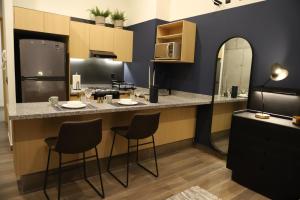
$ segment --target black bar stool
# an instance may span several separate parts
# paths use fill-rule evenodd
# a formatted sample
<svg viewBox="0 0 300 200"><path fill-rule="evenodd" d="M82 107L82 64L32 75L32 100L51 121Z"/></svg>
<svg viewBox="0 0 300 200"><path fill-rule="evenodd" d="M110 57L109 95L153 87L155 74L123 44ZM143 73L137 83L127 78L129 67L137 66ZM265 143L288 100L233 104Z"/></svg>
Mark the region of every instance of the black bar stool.
<svg viewBox="0 0 300 200"><path fill-rule="evenodd" d="M118 127L113 127L111 130L114 132L113 141L109 158L108 163L107 171L122 185L126 188L128 185L129 163L130 148L136 147L137 152L136 153L136 162L138 166L139 166L154 176L158 178L158 168L156 151L155 146L154 135L158 128L159 122L160 113L156 113L154 114L143 114L145 115L139 114L135 115L132 120L130 126ZM127 145L128 143L127 152L127 166L126 183L122 182L117 176L110 171L110 168L112 156L116 135L119 135L127 139ZM138 150L139 152L139 146L147 145L148 144L153 144L153 149L156 169L156 173L154 173L139 163ZM144 144L139 144L139 139L144 139L152 136L152 142L142 143ZM130 145L130 140L137 140L135 145Z"/></svg>
<svg viewBox="0 0 300 200"><path fill-rule="evenodd" d="M102 138L102 119L98 119L94 120L77 122L65 122L61 125L58 137L53 137L45 139L45 141L48 147L48 155L47 166L45 174L44 187L43 186L44 193L47 199L50 199L46 191L49 169L49 165L50 161L51 151L56 151L59 155L58 181L58 199L60 199L61 187L61 178L62 166L67 164L74 163L79 161L83 161L83 171L84 179L95 191L98 195L104 198L104 191L102 179L101 172L100 162L98 156L98 152L96 146L101 142ZM93 158L96 157L100 180L101 186L101 193L97 190L95 186L87 179L86 170L86 159ZM62 162L62 154L78 154L82 153L83 157L82 158L66 162ZM85 152L90 150L95 149L95 155L87 157L85 156Z"/></svg>

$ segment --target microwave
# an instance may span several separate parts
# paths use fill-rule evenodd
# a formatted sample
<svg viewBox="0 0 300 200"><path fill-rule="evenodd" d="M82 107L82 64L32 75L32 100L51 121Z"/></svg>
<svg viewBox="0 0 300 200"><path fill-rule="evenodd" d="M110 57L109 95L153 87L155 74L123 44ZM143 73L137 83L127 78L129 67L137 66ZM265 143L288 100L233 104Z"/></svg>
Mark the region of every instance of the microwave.
<svg viewBox="0 0 300 200"><path fill-rule="evenodd" d="M166 43L159 43L155 44L155 59L158 60L180 60L181 58L181 43L179 42L168 42Z"/></svg>

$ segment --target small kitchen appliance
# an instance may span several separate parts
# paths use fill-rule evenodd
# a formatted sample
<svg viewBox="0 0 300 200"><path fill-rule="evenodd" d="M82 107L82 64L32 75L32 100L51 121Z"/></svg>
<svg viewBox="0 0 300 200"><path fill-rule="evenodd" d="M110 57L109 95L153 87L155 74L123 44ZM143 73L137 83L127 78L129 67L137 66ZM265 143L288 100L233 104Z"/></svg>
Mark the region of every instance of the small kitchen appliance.
<svg viewBox="0 0 300 200"><path fill-rule="evenodd" d="M158 60L180 60L181 56L181 43L179 42L168 42L166 43L159 43L155 44L155 59Z"/></svg>

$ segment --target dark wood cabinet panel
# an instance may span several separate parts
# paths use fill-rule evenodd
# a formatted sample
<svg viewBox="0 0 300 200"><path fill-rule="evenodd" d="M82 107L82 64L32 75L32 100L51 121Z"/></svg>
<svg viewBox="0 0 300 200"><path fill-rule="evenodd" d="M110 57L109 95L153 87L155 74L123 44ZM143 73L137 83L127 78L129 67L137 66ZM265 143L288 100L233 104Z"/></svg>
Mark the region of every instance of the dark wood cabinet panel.
<svg viewBox="0 0 300 200"><path fill-rule="evenodd" d="M273 120L259 120L249 117L255 113L246 114L237 113L233 115L229 146L229 150L227 162L227 168L232 169L232 178L237 182L249 188L273 199L300 199L300 128L293 126L287 119L278 120L273 117Z"/></svg>

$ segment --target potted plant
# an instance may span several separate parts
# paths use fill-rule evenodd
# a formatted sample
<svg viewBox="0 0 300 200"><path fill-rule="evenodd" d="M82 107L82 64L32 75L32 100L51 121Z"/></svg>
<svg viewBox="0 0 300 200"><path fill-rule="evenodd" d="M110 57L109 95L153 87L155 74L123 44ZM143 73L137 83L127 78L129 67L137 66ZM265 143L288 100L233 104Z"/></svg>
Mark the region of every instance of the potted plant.
<svg viewBox="0 0 300 200"><path fill-rule="evenodd" d="M114 24L115 29L116 28L120 28L121 30L124 26L124 21L126 20L124 12L119 11L119 10L114 11L116 12L111 13L111 18Z"/></svg>
<svg viewBox="0 0 300 200"><path fill-rule="evenodd" d="M108 9L104 11L105 10L101 10L101 12L97 6L96 7L89 10L91 15L93 15L95 17L95 21L97 25L105 26L105 19L109 16L111 12Z"/></svg>

